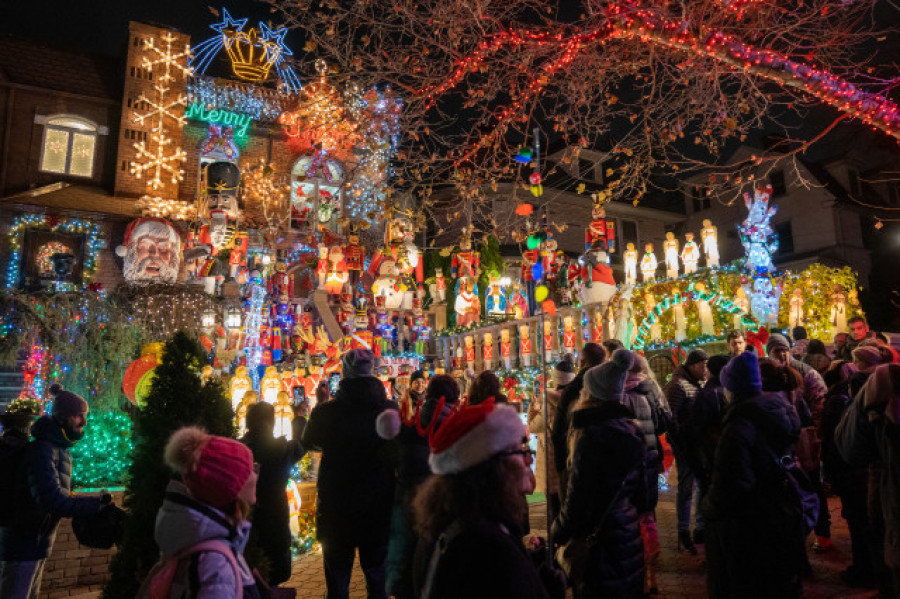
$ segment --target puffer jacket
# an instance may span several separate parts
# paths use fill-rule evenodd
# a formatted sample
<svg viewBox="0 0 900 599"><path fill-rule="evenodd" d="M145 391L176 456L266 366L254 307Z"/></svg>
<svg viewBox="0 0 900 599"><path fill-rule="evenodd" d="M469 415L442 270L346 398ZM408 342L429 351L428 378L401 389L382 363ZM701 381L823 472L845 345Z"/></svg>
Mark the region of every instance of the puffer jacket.
<svg viewBox="0 0 900 599"><path fill-rule="evenodd" d="M387 400L384 387L379 379L371 376L341 380L335 399L316 406L311 413L301 441L305 449L322 452L318 481L317 532L320 539L387 539L389 530L395 483L394 473L397 457L395 443L381 438L376 432L376 419L385 409L397 409L396 404Z"/></svg>
<svg viewBox="0 0 900 599"><path fill-rule="evenodd" d="M64 517L86 516L97 512L101 506L99 497L75 497L71 495L72 462L69 449L75 444L65 436L62 426L49 416L43 416L34 423L32 430L34 441L26 447L25 468L21 479L8 492L20 493L15 505L21 506L21 513L12 526L0 527L0 560L19 561L32 561L46 558L54 541L59 520Z"/></svg>
<svg viewBox="0 0 900 599"><path fill-rule="evenodd" d="M683 365L677 367L673 373L671 378L664 391L673 417L667 436L667 438L677 453L679 448L683 451L691 441L687 427L688 422L696 395L702 387L702 382L694 379Z"/></svg>
<svg viewBox="0 0 900 599"><path fill-rule="evenodd" d="M575 582L582 597L640 597L643 591L644 559L639 517L647 508L644 468L646 452L646 442L631 410L616 401L602 401L594 406L578 410L572 413L571 450L567 492L558 517L550 530L555 543L562 544L574 536L591 534L600 525L597 541L589 551L584 580Z"/></svg>
<svg viewBox="0 0 900 599"><path fill-rule="evenodd" d="M231 547L240 570L244 599L252 599L261 597L251 572L243 556L251 526L249 522L243 522L237 529L228 521L222 512L193 498L185 486L177 481L171 481L166 490L165 500L157 515L155 529L155 539L162 553L170 555L196 544L213 540L222 541ZM235 597L236 585L233 569L227 557L215 551L204 551L184 558L178 565L168 599L226 599Z"/></svg>
<svg viewBox="0 0 900 599"><path fill-rule="evenodd" d="M668 420L668 410L658 386L644 375L629 373L624 386L625 391L620 402L632 411L642 432L646 447L646 452L644 472L646 478L648 511L654 510L658 502L658 487L657 478L660 457L657 444L658 436L665 431L665 424Z"/></svg>
<svg viewBox="0 0 900 599"><path fill-rule="evenodd" d="M708 592L711 597L799 597L804 551L804 536L799 519L786 516L779 508L779 498L782 491L780 468L774 457L786 454L799 435L801 425L797 413L789 403L776 394L761 394L750 397L734 399L725 412L721 437L715 459L711 485L702 506L707 525Z"/></svg>

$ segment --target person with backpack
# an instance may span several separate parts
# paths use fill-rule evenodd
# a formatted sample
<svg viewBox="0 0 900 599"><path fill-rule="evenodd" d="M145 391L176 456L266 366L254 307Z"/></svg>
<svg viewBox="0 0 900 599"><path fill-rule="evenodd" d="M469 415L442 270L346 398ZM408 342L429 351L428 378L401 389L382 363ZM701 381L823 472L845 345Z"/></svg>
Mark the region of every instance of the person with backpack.
<svg viewBox="0 0 900 599"><path fill-rule="evenodd" d="M757 356L752 352L745 352L730 361L720 372L719 376L728 402L712 473L712 482L702 506L706 522L707 591L711 598L799 597L802 589L802 569L805 556L804 537L799 500L794 504L790 494L785 492L786 478L780 460L783 455L791 459L790 450L800 433L800 420L792 406L779 396L761 393L762 385Z"/></svg>
<svg viewBox="0 0 900 599"><path fill-rule="evenodd" d="M877 366L845 412L835 431L835 442L842 457L852 466L877 466L870 473L869 499L871 508L869 516L883 521L884 560L874 566L879 574L883 574L879 584L882 597L894 597L900 589L900 365L890 363Z"/></svg>
<svg viewBox="0 0 900 599"><path fill-rule="evenodd" d="M695 508L696 515L694 537L691 536L691 507L700 503L694 501L695 494L699 495L699 485L695 485L695 471L697 467L697 454L695 445L689 430L689 420L696 395L703 386L707 371L708 356L702 349L693 349L687 355L684 364L677 367L665 389L665 394L672 413L672 419L667 435L675 458L678 480L677 484L676 505L678 536L678 549L683 548L693 555L697 555L697 550L694 544L703 542L705 526L701 512Z"/></svg>
<svg viewBox="0 0 900 599"><path fill-rule="evenodd" d="M164 461L181 479L169 481L163 504L157 515L154 537L161 552L161 558L147 576L137 596L142 599L151 597L213 599L261 599L261 593L243 555L252 524L247 519L256 500L258 467L249 448L237 440L208 434L198 427L184 427L172 434L164 450Z"/></svg>
<svg viewBox="0 0 900 599"><path fill-rule="evenodd" d="M45 560L51 552L60 519L92 515L112 504L110 495L76 497L71 495L72 464L69 450L84 434L89 404L81 397L54 384L49 388L53 399L51 414L40 417L31 428L34 441L25 446L23 459L13 480L6 482L4 493L14 496L14 506L11 520L0 528L0 596L4 599L36 599L39 593Z"/></svg>
<svg viewBox="0 0 900 599"><path fill-rule="evenodd" d="M874 586L876 579L874 566L881 561L882 554L880 541L873 539L867 508L868 468L864 466L852 466L843 459L835 441L835 431L843 415L881 360L880 352L870 347L859 347L852 351L854 370L846 369L846 377L831 386L826 396L819 433L822 443L822 466L824 477L841 501L841 515L847 521L851 542L852 564L841 573L841 581L851 586ZM839 375L845 369L834 369Z"/></svg>
<svg viewBox="0 0 900 599"><path fill-rule="evenodd" d="M250 406L246 415L247 433L240 441L252 450L254 461L260 465L257 487L257 503L253 513L251 533L269 562L269 572L267 583L274 586L288 580L291 575L291 552L290 511L285 490L293 467L306 453L297 439L289 441L282 437L274 438L275 410L271 404L260 402Z"/></svg>

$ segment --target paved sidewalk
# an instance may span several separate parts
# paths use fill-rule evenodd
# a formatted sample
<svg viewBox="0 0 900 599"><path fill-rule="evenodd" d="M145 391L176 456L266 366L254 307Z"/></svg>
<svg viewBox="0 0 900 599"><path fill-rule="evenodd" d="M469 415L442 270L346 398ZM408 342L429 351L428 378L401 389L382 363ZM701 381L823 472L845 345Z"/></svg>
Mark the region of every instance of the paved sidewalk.
<svg viewBox="0 0 900 599"><path fill-rule="evenodd" d="M659 582L661 599L699 599L706 598L704 562L702 548L699 555L695 557L684 552L676 553L675 487L661 491L657 514L661 548ZM877 596L874 591L849 588L840 584L839 573L848 565L850 552L849 535L846 523L840 516L840 503L835 497L829 501L832 521L832 548L824 554L809 553L814 573L804 581L804 597L812 599L840 598L845 599L869 599ZM292 578L285 586L298 588L298 599L322 599L325 594L325 588L321 553L313 553L301 557L294 562ZM544 503L531 504L531 518L532 534L546 536L546 515ZM351 599L366 599L365 582L357 560L351 580Z"/></svg>

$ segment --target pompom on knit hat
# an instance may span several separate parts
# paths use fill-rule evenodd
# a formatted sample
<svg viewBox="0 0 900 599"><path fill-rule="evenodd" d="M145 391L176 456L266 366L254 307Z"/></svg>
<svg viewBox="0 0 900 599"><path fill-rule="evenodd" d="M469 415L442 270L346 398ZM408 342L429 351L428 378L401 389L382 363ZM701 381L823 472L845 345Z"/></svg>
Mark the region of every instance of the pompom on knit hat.
<svg viewBox="0 0 900 599"><path fill-rule="evenodd" d="M790 344L787 338L780 334L774 333L769 336L769 338L766 344L766 353L771 354L772 350L777 347L784 347L790 350Z"/></svg>
<svg viewBox="0 0 900 599"><path fill-rule="evenodd" d="M758 359L754 351L746 351L738 356L732 358L721 370L719 377L724 388L739 394L752 394L761 392L762 384Z"/></svg>
<svg viewBox="0 0 900 599"><path fill-rule="evenodd" d="M236 499L253 472L253 456L251 450L245 445L233 439L211 435L196 427L184 427L172 434L165 448L164 457L166 464L180 474L184 483L195 498L214 507L221 509Z"/></svg>
<svg viewBox="0 0 900 599"><path fill-rule="evenodd" d="M627 349L619 349L613 353L612 358L606 363L591 368L584 374L584 386L592 397L602 400L617 400L623 391L625 379L635 360L634 354Z"/></svg>
<svg viewBox="0 0 900 599"><path fill-rule="evenodd" d="M527 432L516 409L507 404L495 404L494 399L490 398L476 405L465 406L450 414L430 437L429 442L430 451L429 464L433 473L440 475L447 475L459 473L484 462L509 447L523 443L527 438Z"/></svg>
<svg viewBox="0 0 900 599"><path fill-rule="evenodd" d="M358 348L350 351L345 354L342 360L342 379L351 379L371 376L374 368L374 354L369 349Z"/></svg>
<svg viewBox="0 0 900 599"><path fill-rule="evenodd" d="M82 397L70 391L64 390L59 384L55 383L50 386L49 391L52 396L52 406L51 415L60 420L64 420L70 417L79 415L87 410L88 404Z"/></svg>

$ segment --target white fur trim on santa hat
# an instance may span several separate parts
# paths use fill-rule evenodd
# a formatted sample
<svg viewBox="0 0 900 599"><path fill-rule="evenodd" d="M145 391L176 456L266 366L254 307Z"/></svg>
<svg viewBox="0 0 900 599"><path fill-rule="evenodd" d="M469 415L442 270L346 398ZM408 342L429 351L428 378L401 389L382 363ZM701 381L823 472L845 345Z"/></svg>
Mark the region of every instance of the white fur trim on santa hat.
<svg viewBox="0 0 900 599"><path fill-rule="evenodd" d="M519 444L528 434L517 411L511 405L501 404L486 416L485 420L474 427L447 449L437 454L432 453L429 458L429 464L433 473L443 475L458 473L481 463L507 448Z"/></svg>
<svg viewBox="0 0 900 599"><path fill-rule="evenodd" d="M377 433L382 439L389 440L394 438L399 434L401 426L401 421L399 411L393 408L389 408L382 411L376 418L376 429Z"/></svg>

